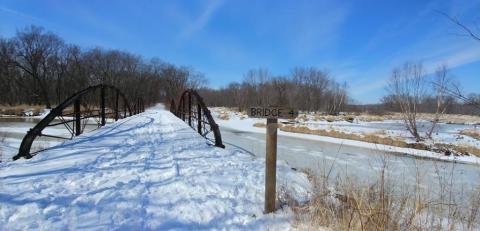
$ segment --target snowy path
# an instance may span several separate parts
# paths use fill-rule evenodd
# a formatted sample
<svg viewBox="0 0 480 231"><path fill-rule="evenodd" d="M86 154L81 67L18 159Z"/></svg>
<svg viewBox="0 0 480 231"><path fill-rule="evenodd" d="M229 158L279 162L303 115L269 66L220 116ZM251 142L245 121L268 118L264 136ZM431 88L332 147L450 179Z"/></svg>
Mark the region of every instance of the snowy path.
<svg viewBox="0 0 480 231"><path fill-rule="evenodd" d="M168 112L157 107L144 113L116 122L89 134L84 135L42 153L32 159L0 164L0 229L5 230L27 229L34 230L84 229L91 230L119 230L212 229L243 229L254 230L277 229L288 229L292 222L292 213L287 208L272 215L263 215L264 160L236 150L225 150L207 145L206 141L184 123ZM311 187L305 175L291 170L287 165L280 163L278 170L278 188L287 187L287 191L300 201L306 201Z"/></svg>

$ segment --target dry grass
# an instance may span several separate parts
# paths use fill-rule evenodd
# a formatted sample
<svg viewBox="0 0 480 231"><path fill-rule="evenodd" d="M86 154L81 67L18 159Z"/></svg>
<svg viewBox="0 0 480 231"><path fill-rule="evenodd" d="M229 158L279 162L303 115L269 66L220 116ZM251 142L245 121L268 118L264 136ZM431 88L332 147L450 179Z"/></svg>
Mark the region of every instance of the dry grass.
<svg viewBox="0 0 480 231"><path fill-rule="evenodd" d="M347 133L339 131L333 130L314 130L304 126L279 125L279 129L282 131L315 135L346 139L367 142L371 143L389 145L399 147L412 148L426 150L429 148L425 145L420 143L407 143L401 140L389 137L386 137L378 133L377 134L371 133L373 134L358 135L360 134Z"/></svg>
<svg viewBox="0 0 480 231"><path fill-rule="evenodd" d="M4 105L0 105L0 114L7 115L23 116L25 111L29 111L29 110L33 111L33 115L37 115L45 108L44 106L36 105L29 105L21 104L23 105L10 106Z"/></svg>
<svg viewBox="0 0 480 231"><path fill-rule="evenodd" d="M330 122L339 121L352 121L353 117L361 121L370 122L389 120L402 120L402 113L386 113L382 115L362 113L361 114L355 113L350 113L343 115L336 115L338 116L315 114L311 116L314 121L326 121ZM449 114L445 114L440 117L440 122L444 123L465 124L480 124L480 116L469 115ZM431 113L419 113L416 117L420 120L432 120L435 116ZM308 120L307 119L308 116L304 113L300 113L298 119Z"/></svg>
<svg viewBox="0 0 480 231"><path fill-rule="evenodd" d="M476 147L469 145L463 144L465 145L460 146L460 145L447 144L437 143L433 149L438 152L448 153L449 152L453 152L453 154L460 155L469 155L471 154L480 157L480 149Z"/></svg>
<svg viewBox="0 0 480 231"><path fill-rule="evenodd" d="M479 187L468 193L463 192L456 194L453 178L453 174L446 173L446 175L438 174L444 181L439 182L440 186L438 192L433 193L426 188L422 186L422 179L417 166L417 176L413 185L401 184L398 180L388 175L388 165L385 161L382 169L378 171L378 176L374 183L362 183L358 179L346 177L337 178L335 185L330 185L327 175L319 177L312 177L312 182L315 187L315 194L307 205L301 206L290 203L296 215L296 227L303 230L317 230L327 228L331 230L391 230L395 231L412 230L475 230L479 228L480 197L480 191ZM463 205L457 202L463 199L467 202ZM450 171L454 172L454 166Z"/></svg>
<svg viewBox="0 0 480 231"><path fill-rule="evenodd" d="M460 153L465 154L472 154L478 157L480 157L480 149L476 147L468 145L458 146L459 145L454 145L453 144L452 149Z"/></svg>
<svg viewBox="0 0 480 231"><path fill-rule="evenodd" d="M230 118L229 114L226 112L220 112L219 116L218 117L219 119L224 120L229 120Z"/></svg>
<svg viewBox="0 0 480 231"><path fill-rule="evenodd" d="M480 130L476 128L472 129L469 129L463 130L459 133L462 135L465 135L471 137L475 139L480 140Z"/></svg>
<svg viewBox="0 0 480 231"><path fill-rule="evenodd" d="M254 123L253 126L256 127L261 128L265 128L266 126L266 124L264 123Z"/></svg>
<svg viewBox="0 0 480 231"><path fill-rule="evenodd" d="M480 122L480 116L469 115L451 114L445 114L440 117L439 122L444 123L465 124L479 124ZM392 113L381 116L379 116L385 120L402 120L402 114L400 113ZM432 120L433 117L434 119L434 114L430 113L419 113L416 117L420 120ZM378 119L378 116L373 117ZM364 120L367 121L369 120Z"/></svg>

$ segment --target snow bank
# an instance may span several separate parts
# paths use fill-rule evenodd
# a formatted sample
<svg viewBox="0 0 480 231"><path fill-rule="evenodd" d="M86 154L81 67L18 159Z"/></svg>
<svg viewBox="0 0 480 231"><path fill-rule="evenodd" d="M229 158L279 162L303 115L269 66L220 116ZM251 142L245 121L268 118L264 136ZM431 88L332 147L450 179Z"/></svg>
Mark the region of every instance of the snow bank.
<svg viewBox="0 0 480 231"><path fill-rule="evenodd" d="M288 208L269 215L263 215L264 179L264 160L255 158L248 154L237 150L225 150L211 146L183 122L166 111L156 108L106 126L94 132L84 135L43 152L32 159L0 164L0 227L4 230L26 229L30 230L91 229L156 230L175 229L282 230L290 228L292 221L292 213ZM278 189L283 188L301 203L308 200L312 187L304 174L293 171L285 163L280 163L278 169Z"/></svg>

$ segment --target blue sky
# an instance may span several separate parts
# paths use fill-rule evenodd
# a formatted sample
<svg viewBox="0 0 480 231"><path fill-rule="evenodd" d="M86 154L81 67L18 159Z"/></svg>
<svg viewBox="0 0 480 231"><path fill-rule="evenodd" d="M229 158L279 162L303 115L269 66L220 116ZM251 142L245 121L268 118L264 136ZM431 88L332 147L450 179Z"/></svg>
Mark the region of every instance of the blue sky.
<svg viewBox="0 0 480 231"><path fill-rule="evenodd" d="M407 61L423 63L427 72L433 72L438 65L447 64L456 80L461 83L465 91L480 93L480 42L458 35L461 31L435 11L440 10L457 17L469 25L480 25L480 0L394 1L293 1L229 1L225 0L183 1L48 1L0 0L0 36L12 37L17 29L33 24L38 25L58 34L68 42L78 44L85 48L98 46L123 50L139 54L147 58L156 57L174 64L191 66L206 75L212 87L221 87L232 81L241 81L246 70L260 67L269 69L275 75L287 74L294 66L313 66L327 70L340 81L346 81L349 85L350 96L358 102L365 103L376 102L385 92L385 84L393 68Z"/></svg>

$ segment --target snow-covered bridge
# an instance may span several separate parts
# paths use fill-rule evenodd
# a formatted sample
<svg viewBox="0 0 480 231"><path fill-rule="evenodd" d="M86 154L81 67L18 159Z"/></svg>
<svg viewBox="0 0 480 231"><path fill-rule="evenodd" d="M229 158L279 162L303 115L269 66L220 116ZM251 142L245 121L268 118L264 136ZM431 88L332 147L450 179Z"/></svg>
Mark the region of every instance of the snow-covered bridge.
<svg viewBox="0 0 480 231"><path fill-rule="evenodd" d="M222 149L213 146L184 122L160 106L157 106L137 115L132 116L107 125L93 132L84 134L55 147L47 150L29 160L23 159L2 164L0 174L0 227L5 230L26 229L36 230L87 229L161 230L168 229L246 229L250 230L283 229L290 227L293 218L290 210L280 210L274 214L263 215L264 160L256 158L239 150ZM310 185L305 175L292 170L280 161L277 176L278 188L285 188L288 193L301 201L307 200L310 189Z"/></svg>

